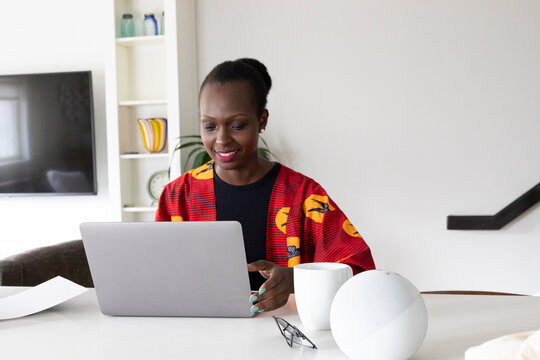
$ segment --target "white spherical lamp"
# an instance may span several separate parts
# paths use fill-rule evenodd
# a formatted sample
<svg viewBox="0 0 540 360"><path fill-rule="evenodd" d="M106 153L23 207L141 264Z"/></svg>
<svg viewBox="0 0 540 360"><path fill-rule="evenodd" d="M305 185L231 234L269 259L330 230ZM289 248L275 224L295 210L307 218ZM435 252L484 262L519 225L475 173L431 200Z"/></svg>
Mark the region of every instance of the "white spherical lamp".
<svg viewBox="0 0 540 360"><path fill-rule="evenodd" d="M351 278L338 290L331 305L330 320L333 337L341 350L349 357L353 359L403 360L410 358L421 346L425 337L427 329L427 311L423 300L417 288L408 280L396 273L380 270L371 270L359 274Z"/></svg>

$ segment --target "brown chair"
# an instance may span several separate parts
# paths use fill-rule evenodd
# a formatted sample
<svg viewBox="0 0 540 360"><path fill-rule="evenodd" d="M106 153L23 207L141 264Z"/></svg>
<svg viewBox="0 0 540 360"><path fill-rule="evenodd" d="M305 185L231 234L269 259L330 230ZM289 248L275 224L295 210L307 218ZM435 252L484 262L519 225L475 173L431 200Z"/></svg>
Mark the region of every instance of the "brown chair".
<svg viewBox="0 0 540 360"><path fill-rule="evenodd" d="M82 240L74 240L53 245L34 249L0 260L0 285L5 286L34 286L53 278L57 276L61 276L85 287L94 287Z"/></svg>

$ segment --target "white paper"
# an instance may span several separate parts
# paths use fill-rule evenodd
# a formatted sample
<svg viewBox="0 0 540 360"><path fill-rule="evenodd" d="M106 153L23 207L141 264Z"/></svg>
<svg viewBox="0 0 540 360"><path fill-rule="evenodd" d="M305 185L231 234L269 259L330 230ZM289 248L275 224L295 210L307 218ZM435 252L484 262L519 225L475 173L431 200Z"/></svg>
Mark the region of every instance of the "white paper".
<svg viewBox="0 0 540 360"><path fill-rule="evenodd" d="M16 294L2 298L0 298L0 320L12 319L29 315L39 312L57 305L83 293L87 291L88 289L62 277L58 276L50 280Z"/></svg>

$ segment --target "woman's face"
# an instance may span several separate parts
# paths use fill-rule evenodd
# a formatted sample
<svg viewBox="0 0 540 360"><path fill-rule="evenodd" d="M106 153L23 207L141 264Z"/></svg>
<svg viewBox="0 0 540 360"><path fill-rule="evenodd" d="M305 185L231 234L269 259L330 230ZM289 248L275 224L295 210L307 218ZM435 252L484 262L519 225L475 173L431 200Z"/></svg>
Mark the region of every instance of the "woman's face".
<svg viewBox="0 0 540 360"><path fill-rule="evenodd" d="M265 109L260 119L257 115L252 93L249 84L243 80L223 83L207 83L202 90L200 98L201 128L201 137L207 152L215 162L216 168L222 170L247 170L258 165L258 158L257 151L259 130L266 126L268 113Z"/></svg>

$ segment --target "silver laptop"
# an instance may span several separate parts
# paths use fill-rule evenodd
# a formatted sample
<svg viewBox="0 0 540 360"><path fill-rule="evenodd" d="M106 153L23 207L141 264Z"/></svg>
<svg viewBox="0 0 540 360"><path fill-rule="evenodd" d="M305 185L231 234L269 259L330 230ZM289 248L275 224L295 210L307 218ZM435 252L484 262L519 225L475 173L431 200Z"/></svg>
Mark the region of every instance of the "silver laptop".
<svg viewBox="0 0 540 360"><path fill-rule="evenodd" d="M151 222L81 223L80 230L101 312L106 315L131 316L182 316L205 317L251 317L250 288L241 224L235 221L210 222Z"/></svg>

